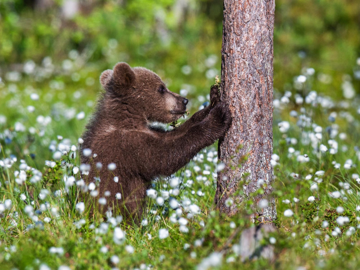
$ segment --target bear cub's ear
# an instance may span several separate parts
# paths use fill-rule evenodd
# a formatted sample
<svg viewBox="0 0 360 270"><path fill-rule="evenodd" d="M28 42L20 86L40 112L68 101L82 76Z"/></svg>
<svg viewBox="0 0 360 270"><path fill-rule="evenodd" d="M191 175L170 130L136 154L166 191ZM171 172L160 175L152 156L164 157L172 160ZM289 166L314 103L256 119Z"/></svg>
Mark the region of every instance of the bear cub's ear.
<svg viewBox="0 0 360 270"><path fill-rule="evenodd" d="M124 87L129 87L134 86L136 78L133 70L128 64L124 62L120 62L114 66L113 73L113 77L115 82L120 85Z"/></svg>
<svg viewBox="0 0 360 270"><path fill-rule="evenodd" d="M108 84L111 79L113 72L112 70L106 70L103 72L102 73L100 77L100 82L103 88L105 89L106 85Z"/></svg>

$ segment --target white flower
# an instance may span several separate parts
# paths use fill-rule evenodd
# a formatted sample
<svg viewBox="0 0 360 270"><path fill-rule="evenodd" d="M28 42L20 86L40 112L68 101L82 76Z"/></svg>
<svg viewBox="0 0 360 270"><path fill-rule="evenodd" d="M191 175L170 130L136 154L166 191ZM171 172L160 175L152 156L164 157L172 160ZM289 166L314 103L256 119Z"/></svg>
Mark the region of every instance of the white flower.
<svg viewBox="0 0 360 270"><path fill-rule="evenodd" d="M188 233L189 231L189 229L184 225L180 225L179 230L181 233Z"/></svg>
<svg viewBox="0 0 360 270"><path fill-rule="evenodd" d="M153 189L150 189L146 191L148 197L153 198L151 199L156 199L157 195L157 191Z"/></svg>
<svg viewBox="0 0 360 270"><path fill-rule="evenodd" d="M305 83L307 79L307 77L303 75L298 75L300 76L296 77L296 81L300 83Z"/></svg>
<svg viewBox="0 0 360 270"><path fill-rule="evenodd" d="M71 176L67 178L65 177L64 176L65 185L68 187L73 186L75 182L76 181L74 176Z"/></svg>
<svg viewBox="0 0 360 270"><path fill-rule="evenodd" d="M10 208L11 210L12 205L12 201L9 199L5 200L4 203L5 209L9 210Z"/></svg>
<svg viewBox="0 0 360 270"><path fill-rule="evenodd" d="M121 228L117 227L114 229L113 240L116 244L122 244L124 242L125 238L125 233ZM131 252L127 251L130 253L133 253Z"/></svg>
<svg viewBox="0 0 360 270"><path fill-rule="evenodd" d="M118 200L122 199L121 198L121 193L116 193L115 198Z"/></svg>
<svg viewBox="0 0 360 270"><path fill-rule="evenodd" d="M101 162L97 162L96 164L96 168L99 170L101 170L103 165L102 164ZM114 179L115 181L115 178Z"/></svg>
<svg viewBox="0 0 360 270"><path fill-rule="evenodd" d="M344 224L349 222L350 221L348 217L339 216L336 220L337 223L341 226L345 225Z"/></svg>
<svg viewBox="0 0 360 270"><path fill-rule="evenodd" d="M283 203L288 204L290 203L290 200L286 199L282 201Z"/></svg>
<svg viewBox="0 0 360 270"><path fill-rule="evenodd" d="M55 160L59 160L60 159L62 155L60 151L56 151L53 155L53 157Z"/></svg>
<svg viewBox="0 0 360 270"><path fill-rule="evenodd" d="M128 244L125 248L126 251L131 254L134 253L135 250L133 249L135 248L129 245Z"/></svg>
<svg viewBox="0 0 360 270"><path fill-rule="evenodd" d="M164 239L168 237L169 235L169 233L167 229L160 229L159 232L159 237L160 239Z"/></svg>
<svg viewBox="0 0 360 270"><path fill-rule="evenodd" d="M105 246L104 246L100 248L100 252L103 252L101 253L106 254L108 252L108 248Z"/></svg>
<svg viewBox="0 0 360 270"><path fill-rule="evenodd" d="M169 195L170 195L169 191L163 190L159 191L161 192L161 195L164 200L165 200L169 199Z"/></svg>
<svg viewBox="0 0 360 270"><path fill-rule="evenodd" d="M288 209L284 211L284 216L289 217L293 216L294 213L293 212L291 209Z"/></svg>
<svg viewBox="0 0 360 270"><path fill-rule="evenodd" d="M80 214L84 212L85 208L85 204L82 202L80 202L76 204L76 209Z"/></svg>
<svg viewBox="0 0 360 270"><path fill-rule="evenodd" d="M56 253L60 255L62 255L64 253L64 249L61 247L51 247L49 250L50 254L51 253L57 254Z"/></svg>
<svg viewBox="0 0 360 270"><path fill-rule="evenodd" d="M332 196L334 198L338 198L342 195L341 194L339 191L335 191L331 193L330 192L330 196Z"/></svg>
<svg viewBox="0 0 360 270"><path fill-rule="evenodd" d="M309 202L314 202L315 201L315 197L314 196L310 196L308 199Z"/></svg>
<svg viewBox="0 0 360 270"><path fill-rule="evenodd" d="M336 209L337 213L343 213L344 212L344 208L340 206L339 205Z"/></svg>
<svg viewBox="0 0 360 270"><path fill-rule="evenodd" d="M276 243L276 239L274 237L270 237L269 240L269 241L271 244L275 244Z"/></svg>
<svg viewBox="0 0 360 270"><path fill-rule="evenodd" d="M51 220L51 218L47 217L45 217L44 220L44 222L49 223Z"/></svg>
<svg viewBox="0 0 360 270"><path fill-rule="evenodd" d="M108 169L111 170L115 170L116 168L116 164L115 163L112 163L108 164Z"/></svg>
<svg viewBox="0 0 360 270"><path fill-rule="evenodd" d="M278 126L281 133L285 133L289 130L290 126L289 122L285 121L283 121L279 123Z"/></svg>
<svg viewBox="0 0 360 270"><path fill-rule="evenodd" d="M322 227L325 228L329 226L329 222L327 221L323 221L322 223Z"/></svg>
<svg viewBox="0 0 360 270"><path fill-rule="evenodd" d="M351 168L351 164L345 163L344 165L344 169L350 169Z"/></svg>
<svg viewBox="0 0 360 270"><path fill-rule="evenodd" d="M353 163L351 159L350 159L346 160L346 161L344 165L345 170L346 169L350 169Z"/></svg>
<svg viewBox="0 0 360 270"><path fill-rule="evenodd" d="M270 160L270 163L272 167L275 167L277 164L278 163L274 160Z"/></svg>
<svg viewBox="0 0 360 270"><path fill-rule="evenodd" d="M33 214L33 210L34 210L33 206L29 205L26 205L24 209L24 212L28 214L30 216L34 215Z"/></svg>
<svg viewBox="0 0 360 270"><path fill-rule="evenodd" d="M212 252L208 257L203 259L199 265L197 265L196 269L199 270L203 270L210 269L212 268L221 266L223 254L219 252Z"/></svg>
<svg viewBox="0 0 360 270"><path fill-rule="evenodd" d="M261 199L258 203L259 208L263 209L264 208L268 207L268 200L264 199Z"/></svg>
<svg viewBox="0 0 360 270"><path fill-rule="evenodd" d="M203 173L203 175L210 175L210 171L206 170L204 170Z"/></svg>
<svg viewBox="0 0 360 270"><path fill-rule="evenodd" d="M173 198L171 200L170 198L169 204L172 209L175 209L179 207L179 204L177 200Z"/></svg>
<svg viewBox="0 0 360 270"><path fill-rule="evenodd" d="M96 186L92 181L88 186L89 190L92 190L90 191L95 190Z"/></svg>
<svg viewBox="0 0 360 270"><path fill-rule="evenodd" d="M50 270L52 269L45 264L41 264L39 267L39 270Z"/></svg>
<svg viewBox="0 0 360 270"><path fill-rule="evenodd" d="M322 140L322 134L320 133L316 133L315 135L316 139L320 140L318 141Z"/></svg>
<svg viewBox="0 0 360 270"><path fill-rule="evenodd" d="M231 207L229 206L233 205L233 199L232 198L228 198L229 199L226 199L225 204L227 207Z"/></svg>
<svg viewBox="0 0 360 270"><path fill-rule="evenodd" d="M323 176L325 172L323 171L318 171L314 173L316 174L315 175L319 176Z"/></svg>
<svg viewBox="0 0 360 270"><path fill-rule="evenodd" d="M191 213L195 214L199 214L200 213L200 209L197 205L193 204L189 206L189 209Z"/></svg>
<svg viewBox="0 0 360 270"><path fill-rule="evenodd" d="M73 169L73 173L76 174L79 172L79 168L75 166Z"/></svg>
<svg viewBox="0 0 360 270"><path fill-rule="evenodd" d="M350 227L346 233L347 236L351 236L355 231L355 228L354 227Z"/></svg>
<svg viewBox="0 0 360 270"><path fill-rule="evenodd" d="M65 265L60 265L62 266L59 266L58 270L71 270L71 268Z"/></svg>
<svg viewBox="0 0 360 270"><path fill-rule="evenodd" d="M345 133L341 133L340 132L339 137L341 140L345 140L347 138L347 134Z"/></svg>
<svg viewBox="0 0 360 270"><path fill-rule="evenodd" d="M32 93L30 96L31 99L34 100L38 100L39 99L39 95L35 93Z"/></svg>
<svg viewBox="0 0 360 270"><path fill-rule="evenodd" d="M304 163L309 162L310 159L309 158L307 155L298 155L297 157L297 161L301 163Z"/></svg>
<svg viewBox="0 0 360 270"><path fill-rule="evenodd" d="M318 190L318 186L317 183L315 183L310 186L310 190L314 191L312 190Z"/></svg>
<svg viewBox="0 0 360 270"><path fill-rule="evenodd" d="M148 224L148 220L147 219L143 219L141 223L142 226L147 226Z"/></svg>
<svg viewBox="0 0 360 270"><path fill-rule="evenodd" d="M216 168L217 173L218 172L222 171L225 167L225 164L221 162L221 163L218 164Z"/></svg>
<svg viewBox="0 0 360 270"><path fill-rule="evenodd" d="M110 261L114 264L118 264L120 261L119 257L115 255L113 255L110 259Z"/></svg>
<svg viewBox="0 0 360 270"><path fill-rule="evenodd" d="M81 113L78 113L76 117L77 117L78 120L84 119L85 117L85 113L83 112L79 112Z"/></svg>
<svg viewBox="0 0 360 270"><path fill-rule="evenodd" d="M325 152L329 149L324 145L322 143L320 146L320 151L324 153Z"/></svg>
<svg viewBox="0 0 360 270"><path fill-rule="evenodd" d="M107 198L101 197L103 198L99 198L98 202L100 203L98 204L105 205L106 205L107 200L105 199Z"/></svg>
<svg viewBox="0 0 360 270"><path fill-rule="evenodd" d="M92 151L92 150L88 148L84 148L86 149L83 149L83 155L87 157L89 157L91 155Z"/></svg>
<svg viewBox="0 0 360 270"><path fill-rule="evenodd" d="M303 102L303 98L300 96L296 96L295 99L296 104L302 104Z"/></svg>
<svg viewBox="0 0 360 270"><path fill-rule="evenodd" d="M179 185L180 181L181 180L177 177L174 177L169 180L169 184L171 188L175 188Z"/></svg>
<svg viewBox="0 0 360 270"><path fill-rule="evenodd" d="M182 217L178 220L179 225L184 225L184 226L188 224L188 220Z"/></svg>
<svg viewBox="0 0 360 270"><path fill-rule="evenodd" d="M163 206L164 204L164 199L162 197L158 197L156 198L156 202L159 206Z"/></svg>

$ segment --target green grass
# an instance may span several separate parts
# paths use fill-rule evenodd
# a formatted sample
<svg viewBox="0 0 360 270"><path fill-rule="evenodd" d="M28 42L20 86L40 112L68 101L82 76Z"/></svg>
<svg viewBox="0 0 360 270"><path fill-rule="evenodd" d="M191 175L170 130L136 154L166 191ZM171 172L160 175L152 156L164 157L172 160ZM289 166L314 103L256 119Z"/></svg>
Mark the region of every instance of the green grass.
<svg viewBox="0 0 360 270"><path fill-rule="evenodd" d="M76 206L82 197L76 186L66 186L64 176L74 176L78 182L80 175L73 169L80 166L78 150L70 151L59 160L55 160L48 146L53 145L55 151L74 145L78 149L78 140L94 107L99 85L97 78L101 71L86 65L79 70L73 70L82 74L80 81L74 81L68 72L57 73L39 82L26 75L18 81L4 80L1 86L0 141L1 145L0 190L1 215L0 224L0 257L1 269L49 269L66 269L59 266L66 266L72 269L130 269L135 268L146 269L203 269L204 259L209 257L214 269L356 269L360 266L357 259L359 252L359 221L357 207L360 203L358 177L359 151L356 147L359 140L359 124L357 110L360 104L358 99L334 102L331 108L313 102L309 104L296 104L293 93L288 102L274 108L274 153L280 156L274 167L274 195L278 211L277 232L270 235L276 239L275 247L276 261L271 263L263 259L242 262L238 254L238 248L241 232L253 225L249 218L252 211L252 198L239 207L239 214L232 217L223 216L217 211L213 201L215 195L217 156L215 145L200 152L193 161L175 175L180 181L178 195L170 195L182 205L182 214L170 208L168 198L163 206L158 206L153 198L148 200L147 225L131 226L121 221L120 217L105 218L100 215L91 216L86 212L80 213ZM174 190L169 184L169 179L159 179L152 184L158 192ZM193 113L204 101L190 95ZM114 240L115 226L125 232L125 239ZM330 154L330 139L338 141L337 154ZM288 121L289 129L282 133L277 126L280 121ZM202 211L197 214L190 214L189 205L197 205ZM307 154L309 162L300 163L297 156ZM169 235L162 240L159 236L160 229L166 229ZM325 153L317 150L322 143L329 149ZM329 121L328 116L335 111L337 115L334 122ZM314 141L315 130L322 135L322 140ZM289 218L283 215L288 208L295 214ZM353 164L348 170L343 166L349 158ZM299 119L309 123L301 127L296 124ZM329 127L339 132L330 138ZM289 116L292 109L298 112L297 118ZM336 199L328 194L335 191L340 192ZM54 161L54 167L44 165L46 161ZM306 97L305 89L298 89L299 93ZM349 222L342 223L341 217L347 217ZM28 106L34 106L35 110L29 113ZM85 112L85 118L78 117L80 112ZM309 196L314 196L315 201L308 201ZM21 182L19 174L27 177ZM343 207L343 212L339 213L339 206ZM33 177L41 172L39 179ZM340 163L340 168L335 168L336 163ZM37 92L39 99L32 94ZM270 244L267 237L264 242ZM52 119L46 123L45 118Z"/></svg>

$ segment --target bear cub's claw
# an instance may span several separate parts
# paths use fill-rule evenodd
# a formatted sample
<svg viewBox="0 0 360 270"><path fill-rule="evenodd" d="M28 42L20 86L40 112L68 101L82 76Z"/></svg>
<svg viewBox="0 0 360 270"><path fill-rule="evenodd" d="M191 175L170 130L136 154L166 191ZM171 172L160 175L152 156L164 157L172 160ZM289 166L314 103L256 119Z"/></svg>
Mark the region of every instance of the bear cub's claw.
<svg viewBox="0 0 360 270"><path fill-rule="evenodd" d="M210 105L212 109L216 104L220 102L220 93L219 86L217 85L212 85L210 92Z"/></svg>
<svg viewBox="0 0 360 270"><path fill-rule="evenodd" d="M223 136L230 126L232 120L231 113L227 105L223 102L218 102L211 110L209 114L210 122L209 124L219 130L220 134L218 135Z"/></svg>

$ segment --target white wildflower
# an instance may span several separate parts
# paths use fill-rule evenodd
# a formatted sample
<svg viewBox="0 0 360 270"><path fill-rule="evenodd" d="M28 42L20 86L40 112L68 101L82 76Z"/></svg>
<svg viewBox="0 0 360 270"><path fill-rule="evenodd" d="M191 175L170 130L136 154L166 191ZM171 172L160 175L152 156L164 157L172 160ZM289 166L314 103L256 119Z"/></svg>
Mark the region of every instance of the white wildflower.
<svg viewBox="0 0 360 270"><path fill-rule="evenodd" d="M284 211L284 216L289 217L293 216L294 213L293 212L291 209L288 209Z"/></svg>
<svg viewBox="0 0 360 270"><path fill-rule="evenodd" d="M168 237L169 235L169 233L167 229L160 229L159 232L159 237L160 239L164 239Z"/></svg>

